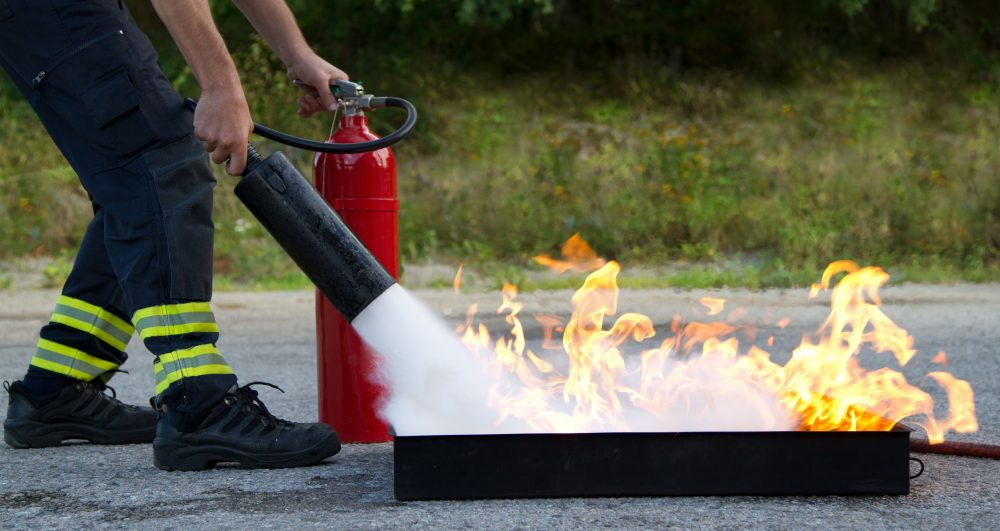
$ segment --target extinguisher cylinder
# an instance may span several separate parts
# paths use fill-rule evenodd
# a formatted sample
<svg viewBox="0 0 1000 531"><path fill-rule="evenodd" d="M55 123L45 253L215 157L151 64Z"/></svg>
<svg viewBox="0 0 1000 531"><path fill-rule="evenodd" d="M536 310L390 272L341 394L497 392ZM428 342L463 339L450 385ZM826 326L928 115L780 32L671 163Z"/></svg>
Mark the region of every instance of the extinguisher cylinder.
<svg viewBox="0 0 1000 531"><path fill-rule="evenodd" d="M252 164L235 189L237 196L332 304L348 321L352 321L359 313L396 281L372 255L302 175L281 152L276 152L257 163Z"/></svg>

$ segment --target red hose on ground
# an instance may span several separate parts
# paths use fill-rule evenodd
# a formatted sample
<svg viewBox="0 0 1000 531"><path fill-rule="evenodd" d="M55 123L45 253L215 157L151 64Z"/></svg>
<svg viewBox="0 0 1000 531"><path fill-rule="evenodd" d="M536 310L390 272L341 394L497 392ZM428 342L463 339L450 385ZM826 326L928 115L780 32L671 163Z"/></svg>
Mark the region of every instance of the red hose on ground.
<svg viewBox="0 0 1000 531"><path fill-rule="evenodd" d="M985 444L981 443L957 442L946 441L939 444L931 444L925 439L910 439L910 452L927 453L995 459L1000 459L1000 445Z"/></svg>

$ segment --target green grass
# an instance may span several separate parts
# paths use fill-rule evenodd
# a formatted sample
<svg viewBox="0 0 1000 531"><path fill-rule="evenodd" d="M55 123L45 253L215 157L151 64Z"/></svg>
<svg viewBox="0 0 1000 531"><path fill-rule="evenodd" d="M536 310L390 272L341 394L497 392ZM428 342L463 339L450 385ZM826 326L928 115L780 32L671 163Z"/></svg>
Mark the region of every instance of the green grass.
<svg viewBox="0 0 1000 531"><path fill-rule="evenodd" d="M1000 237L1000 114L996 89L952 79L922 82L929 72L901 68L893 72L847 72L776 88L718 76L635 90L634 99L602 100L581 94L563 94L564 100L545 101L545 85L527 89L528 94L483 94L455 104L462 109L437 133L453 140L439 154L404 164L402 178L404 251L412 258L443 252L487 261L553 249L566 236L579 231L603 254L639 262L685 260L707 262L741 253L760 253L779 258L792 270L814 270L841 256L896 264L933 256L961 269L997 261Z"/></svg>
<svg viewBox="0 0 1000 531"><path fill-rule="evenodd" d="M727 263L699 263L633 267L630 263L625 262L617 281L620 287L634 289L673 288L689 290L724 287L753 289L806 287L820 279L823 269L788 268L775 261L760 263L743 263L731 261ZM579 289L587 275L545 273L537 265L490 263L477 270L466 266L464 277L475 275L475 282L463 283L462 291L495 291L508 282L516 284L523 291L566 289ZM892 284L913 283L995 282L1000 280L1000 265L961 268L949 263L904 262L884 269L890 274ZM452 289L453 276L441 276L408 283L404 273L403 283L410 287L426 287L442 289ZM884 265L877 263L863 263L860 265Z"/></svg>
<svg viewBox="0 0 1000 531"><path fill-rule="evenodd" d="M464 263L480 272L487 288L510 280L529 290L578 286L576 279L532 275L531 255L556 252L565 238L578 231L604 256L620 260L625 268L623 287L791 287L812 283L829 261L845 258L884 267L900 282L1000 281L1000 88L944 67L900 64L876 69L836 65L802 73L797 79L776 85L720 72L673 78L651 68L648 77L614 81L595 92L594 83L536 78L495 80L442 72L415 79L403 95L414 98L422 113L417 132L399 146L400 248L405 262ZM0 146L0 259L29 255L60 255L76 245L91 211L84 192L24 103L0 90L2 137L23 139ZM216 197L216 267L218 288L299 288L307 285L304 277L232 194L233 179L220 173ZM257 120L318 139L328 132L327 118L302 121L292 115L292 88L282 81L283 72L257 46L240 57ZM386 110L372 116L376 127L383 131L399 117ZM290 152L308 176L310 154ZM450 277L425 282L436 287L450 287ZM629 276L630 267L652 271Z"/></svg>

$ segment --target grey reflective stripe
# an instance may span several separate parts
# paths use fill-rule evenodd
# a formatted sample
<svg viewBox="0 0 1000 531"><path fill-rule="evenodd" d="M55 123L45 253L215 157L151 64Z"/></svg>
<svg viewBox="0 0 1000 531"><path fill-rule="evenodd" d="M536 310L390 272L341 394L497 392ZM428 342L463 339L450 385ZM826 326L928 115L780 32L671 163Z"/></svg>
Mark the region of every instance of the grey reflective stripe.
<svg viewBox="0 0 1000 531"><path fill-rule="evenodd" d="M86 374L93 378L107 372L107 370L89 364L81 360L42 348L38 348L35 353L35 357L44 360L71 368Z"/></svg>
<svg viewBox="0 0 1000 531"><path fill-rule="evenodd" d="M170 362L157 362L155 365L159 366L162 370L158 371L154 371L157 384L166 379L168 374L178 371L206 365L228 365L221 354L214 353L207 353L191 358L182 358L176 361Z"/></svg>
<svg viewBox="0 0 1000 531"><path fill-rule="evenodd" d="M131 334L127 334L111 323L89 313L84 311L61 304L57 304L54 313L66 316L87 323L92 324L95 328L100 330L127 345L131 338Z"/></svg>
<svg viewBox="0 0 1000 531"><path fill-rule="evenodd" d="M154 327L162 327L201 323L216 323L213 312L195 312L193 313L184 313L164 315L152 315L141 319L134 324L138 330L142 330Z"/></svg>

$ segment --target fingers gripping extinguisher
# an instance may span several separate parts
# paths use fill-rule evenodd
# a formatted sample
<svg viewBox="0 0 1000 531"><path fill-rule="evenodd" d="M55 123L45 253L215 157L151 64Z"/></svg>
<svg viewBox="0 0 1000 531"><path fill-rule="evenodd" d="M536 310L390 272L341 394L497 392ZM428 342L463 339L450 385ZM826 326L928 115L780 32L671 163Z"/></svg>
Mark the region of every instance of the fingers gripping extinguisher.
<svg viewBox="0 0 1000 531"><path fill-rule="evenodd" d="M358 82L338 81L331 85L342 113L327 143L294 137L254 122L253 133L284 144L317 152L314 164L315 189L280 151L264 158L249 144L247 167L234 192L324 295L317 298L317 323L319 406L320 420L334 427L344 442L376 442L389 440L388 426L376 415L385 390L371 377L375 374L375 356L351 328L350 322L378 296L395 283L399 271L395 159L389 147L411 131L418 115L411 102L398 98L369 96ZM365 113L384 106L406 110L406 119L400 128L381 139L370 131ZM189 98L186 105L193 110L197 103Z"/></svg>

